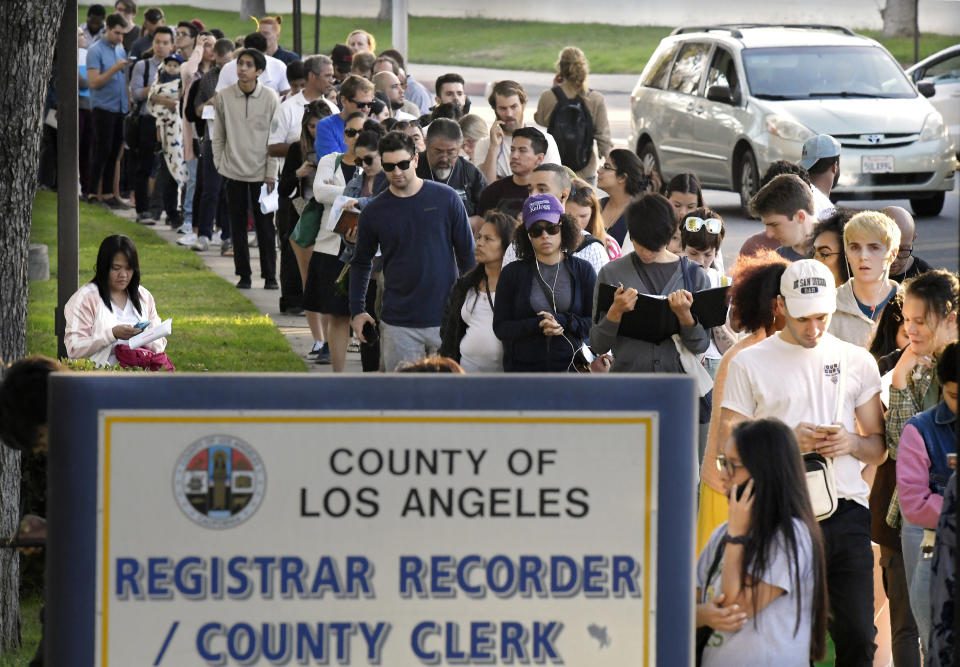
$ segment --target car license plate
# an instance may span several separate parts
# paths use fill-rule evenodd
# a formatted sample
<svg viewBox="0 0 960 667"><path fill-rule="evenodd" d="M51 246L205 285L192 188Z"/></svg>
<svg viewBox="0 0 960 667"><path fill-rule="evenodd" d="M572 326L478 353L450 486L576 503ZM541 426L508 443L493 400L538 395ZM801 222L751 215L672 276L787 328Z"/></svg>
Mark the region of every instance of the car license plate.
<svg viewBox="0 0 960 667"><path fill-rule="evenodd" d="M865 174L889 173L894 171L894 160L893 156L862 156L861 172Z"/></svg>

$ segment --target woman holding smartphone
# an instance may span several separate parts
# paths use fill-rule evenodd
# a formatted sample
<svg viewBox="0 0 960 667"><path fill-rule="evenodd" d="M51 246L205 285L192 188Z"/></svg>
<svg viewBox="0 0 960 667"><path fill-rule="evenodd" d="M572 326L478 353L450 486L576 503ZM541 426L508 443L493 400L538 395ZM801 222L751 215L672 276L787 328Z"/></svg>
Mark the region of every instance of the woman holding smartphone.
<svg viewBox="0 0 960 667"><path fill-rule="evenodd" d="M696 623L703 666L742 665L747 655L751 664L805 667L825 654L827 614L825 560L822 533L812 513L801 456L793 431L777 419L765 419L739 423L715 460L729 501L729 519L715 530L698 561Z"/></svg>
<svg viewBox="0 0 960 667"><path fill-rule="evenodd" d="M114 348L119 343L127 341L145 329L161 323L152 294L140 284L140 270L137 250L132 240L125 235L112 235L103 240L98 251L94 278L71 296L65 307L64 314L66 322L64 341L68 356L73 359L88 358L99 366L117 364ZM165 351L166 338L160 338L144 347L158 353Z"/></svg>

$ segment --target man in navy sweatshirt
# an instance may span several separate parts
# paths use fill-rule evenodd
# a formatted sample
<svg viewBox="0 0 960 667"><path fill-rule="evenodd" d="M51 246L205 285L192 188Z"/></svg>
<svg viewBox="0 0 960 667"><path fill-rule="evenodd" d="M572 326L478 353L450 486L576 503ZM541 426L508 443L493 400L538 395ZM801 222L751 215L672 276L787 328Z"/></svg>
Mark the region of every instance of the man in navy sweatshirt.
<svg viewBox="0 0 960 667"><path fill-rule="evenodd" d="M444 307L456 277L475 265L473 236L462 200L453 189L442 183L424 180L416 175L418 156L413 138L401 132L391 132L379 141L378 150L390 187L365 206L359 218L356 251L350 266L350 305L353 329L363 342L367 342L364 326L376 324L371 315L365 311L365 301L373 258L379 246L383 262L384 288L381 317L381 353L386 371L394 371L399 364L418 360L437 353L440 347L440 326Z"/></svg>

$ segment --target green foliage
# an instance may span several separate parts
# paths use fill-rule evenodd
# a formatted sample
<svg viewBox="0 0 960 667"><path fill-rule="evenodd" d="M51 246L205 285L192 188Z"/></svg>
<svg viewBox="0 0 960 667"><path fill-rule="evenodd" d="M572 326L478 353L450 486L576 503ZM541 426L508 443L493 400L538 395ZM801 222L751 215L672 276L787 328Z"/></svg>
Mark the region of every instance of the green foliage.
<svg viewBox="0 0 960 667"><path fill-rule="evenodd" d="M564 46L575 45L584 50L593 73L640 73L661 39L670 33L670 27L632 26L479 19L460 19L414 16L409 19L409 58L412 62L541 71L552 71L559 52ZM345 43L347 35L354 29L364 29L376 37L378 51L391 47L391 23L368 18L353 18L321 16L319 51L328 54L335 43ZM219 27L231 39L256 30L253 20L240 21L237 12L199 9L184 5L163 6L168 25L175 25L177 21L198 18L208 27ZM878 31L860 31L884 44L904 66L913 62L912 38L881 39ZM920 58L925 57L956 42L956 36L923 34L920 43ZM307 13L303 21L303 48L306 53L314 52L314 16ZM284 14L280 43L289 50L293 47L292 14ZM80 7L80 23L85 15L86 7ZM471 35L465 42L463 35Z"/></svg>
<svg viewBox="0 0 960 667"><path fill-rule="evenodd" d="M0 667L27 667L34 655L41 638L41 626L39 618L43 602L42 597L37 594L21 599L21 630L22 644L20 650L10 650L0 655ZM42 567L42 554L28 557L40 562ZM21 558L21 568L26 559Z"/></svg>
<svg viewBox="0 0 960 667"><path fill-rule="evenodd" d="M118 217L97 205L80 204L80 222L79 285L93 277L97 250L102 239L111 234L122 233L131 237L137 246L141 267L142 283L154 295L161 318L173 317L174 331L168 342L167 354L179 371L246 371L293 372L305 370L304 362L294 353L271 319L261 313L231 285L208 270L199 256L188 249L171 245L148 228ZM35 198L31 241L48 244L52 280L30 283L27 331L28 353L57 357L54 315L57 299L56 194L41 192ZM76 370L87 370L85 362L71 363Z"/></svg>

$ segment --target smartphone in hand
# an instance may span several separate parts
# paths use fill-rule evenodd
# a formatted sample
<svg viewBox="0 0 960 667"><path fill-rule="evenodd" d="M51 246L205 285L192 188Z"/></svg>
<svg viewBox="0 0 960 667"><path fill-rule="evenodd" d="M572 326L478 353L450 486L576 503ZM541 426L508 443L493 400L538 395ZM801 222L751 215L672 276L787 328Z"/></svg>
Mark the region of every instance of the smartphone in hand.
<svg viewBox="0 0 960 667"><path fill-rule="evenodd" d="M140 330L138 331L143 331L150 323L147 321L140 321L133 325L134 328Z"/></svg>
<svg viewBox="0 0 960 667"><path fill-rule="evenodd" d="M825 432L830 434L834 434L839 433L841 429L841 425L837 424L820 424L815 427L815 431Z"/></svg>

